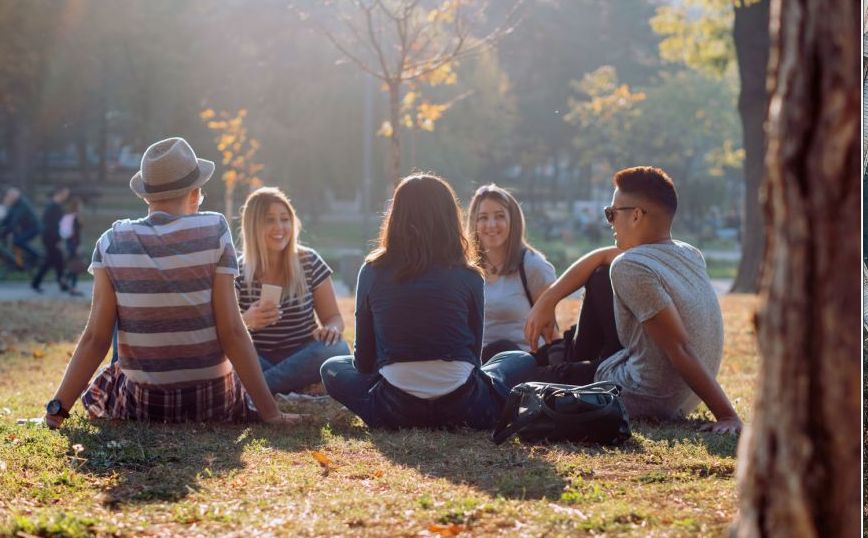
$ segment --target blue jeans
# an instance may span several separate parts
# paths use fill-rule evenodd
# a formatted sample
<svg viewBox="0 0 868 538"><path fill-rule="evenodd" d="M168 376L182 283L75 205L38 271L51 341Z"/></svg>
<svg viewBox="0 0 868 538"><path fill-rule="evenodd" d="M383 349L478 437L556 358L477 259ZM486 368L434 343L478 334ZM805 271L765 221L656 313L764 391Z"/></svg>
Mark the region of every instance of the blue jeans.
<svg viewBox="0 0 868 538"><path fill-rule="evenodd" d="M267 384L272 394L293 392L312 384L320 382L320 368L326 359L351 353L348 345L343 339L330 346L315 340L302 346L290 355L276 362L270 360L260 355L259 360Z"/></svg>
<svg viewBox="0 0 868 538"><path fill-rule="evenodd" d="M418 398L391 385L377 373L364 374L357 370L352 355L334 357L326 361L321 368L322 380L328 394L361 418L371 428L395 429L408 427L445 428L465 426L479 430L491 429L499 417L502 406L512 387L532 378L536 369L536 363L532 356L523 352L505 352L498 355L480 368L474 369L465 384L449 394L433 399Z"/></svg>

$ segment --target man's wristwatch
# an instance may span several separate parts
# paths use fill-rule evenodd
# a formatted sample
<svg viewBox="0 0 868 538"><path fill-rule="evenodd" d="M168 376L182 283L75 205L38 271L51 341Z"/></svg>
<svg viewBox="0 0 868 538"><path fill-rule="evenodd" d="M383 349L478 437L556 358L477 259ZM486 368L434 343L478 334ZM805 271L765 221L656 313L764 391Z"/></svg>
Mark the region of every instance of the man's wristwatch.
<svg viewBox="0 0 868 538"><path fill-rule="evenodd" d="M69 411L63 408L62 403L56 399L52 399L46 406L46 414L50 416L58 416L64 418L69 418Z"/></svg>

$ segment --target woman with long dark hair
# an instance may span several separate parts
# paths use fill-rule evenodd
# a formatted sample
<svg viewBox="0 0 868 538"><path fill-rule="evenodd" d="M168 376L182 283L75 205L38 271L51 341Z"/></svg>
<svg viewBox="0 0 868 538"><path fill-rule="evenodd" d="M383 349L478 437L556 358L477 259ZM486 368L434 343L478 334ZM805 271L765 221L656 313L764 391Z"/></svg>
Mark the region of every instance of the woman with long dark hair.
<svg viewBox="0 0 868 538"><path fill-rule="evenodd" d="M356 335L354 356L333 357L322 365L321 374L327 392L363 419L369 427L389 428L466 426L479 429L492 428L510 388L533 375L536 361L528 354L511 354L482 367L480 363L483 321L483 277L478 267L475 248L464 233L460 208L453 190L445 180L429 174L414 174L404 179L397 188L389 211L382 226L378 247L368 257L359 274L356 299Z"/></svg>

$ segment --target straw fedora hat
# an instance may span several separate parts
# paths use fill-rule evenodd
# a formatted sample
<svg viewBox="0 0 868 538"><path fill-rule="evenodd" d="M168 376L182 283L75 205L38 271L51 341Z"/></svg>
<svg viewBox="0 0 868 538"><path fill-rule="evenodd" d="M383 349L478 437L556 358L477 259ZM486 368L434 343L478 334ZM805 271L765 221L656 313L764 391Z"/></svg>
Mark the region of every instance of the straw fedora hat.
<svg viewBox="0 0 868 538"><path fill-rule="evenodd" d="M215 169L214 162L197 158L192 148L183 138L173 137L153 143L145 152L142 158L140 169L130 180L130 187L137 196L146 200L162 200L177 197L203 185L209 180Z"/></svg>

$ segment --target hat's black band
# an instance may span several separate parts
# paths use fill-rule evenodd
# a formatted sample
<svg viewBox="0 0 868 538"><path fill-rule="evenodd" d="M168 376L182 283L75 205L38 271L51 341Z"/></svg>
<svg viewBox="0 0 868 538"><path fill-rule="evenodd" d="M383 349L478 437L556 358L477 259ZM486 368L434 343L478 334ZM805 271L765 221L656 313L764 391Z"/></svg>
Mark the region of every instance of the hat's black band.
<svg viewBox="0 0 868 538"><path fill-rule="evenodd" d="M196 168L188 174L182 178L173 182L156 185L150 184L146 181L143 181L143 188L146 193L152 194L176 190L182 189L190 186L200 177L200 169L197 163Z"/></svg>

